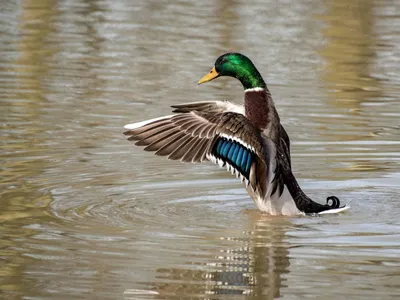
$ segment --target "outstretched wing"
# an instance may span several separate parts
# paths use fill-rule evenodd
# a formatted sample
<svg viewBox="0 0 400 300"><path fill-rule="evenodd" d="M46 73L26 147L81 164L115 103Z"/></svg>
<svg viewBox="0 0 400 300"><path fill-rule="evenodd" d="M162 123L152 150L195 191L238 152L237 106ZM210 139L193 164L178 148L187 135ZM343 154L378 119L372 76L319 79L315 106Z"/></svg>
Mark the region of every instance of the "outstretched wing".
<svg viewBox="0 0 400 300"><path fill-rule="evenodd" d="M215 112L218 107L196 110L189 110L194 108L186 106L174 107L182 113L124 126L128 130L124 134L129 136L128 140L135 141L137 146L145 146L144 151L154 151L156 155L166 156L170 159L186 162L201 162L207 159L222 166L227 166L228 170L240 177L255 190L264 186L258 182L265 177L267 167L263 159L263 151L260 131L252 125L244 115L234 112Z"/></svg>

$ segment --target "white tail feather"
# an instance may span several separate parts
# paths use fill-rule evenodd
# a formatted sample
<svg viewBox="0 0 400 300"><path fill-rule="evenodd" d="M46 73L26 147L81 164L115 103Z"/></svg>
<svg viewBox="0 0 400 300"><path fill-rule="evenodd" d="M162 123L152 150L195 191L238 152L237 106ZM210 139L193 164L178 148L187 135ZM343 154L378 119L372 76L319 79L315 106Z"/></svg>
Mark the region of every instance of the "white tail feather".
<svg viewBox="0 0 400 300"><path fill-rule="evenodd" d="M344 211L350 208L350 206L349 205L345 205L345 206L334 209L331 209L323 211L318 213L319 215L326 214L330 214L339 213Z"/></svg>

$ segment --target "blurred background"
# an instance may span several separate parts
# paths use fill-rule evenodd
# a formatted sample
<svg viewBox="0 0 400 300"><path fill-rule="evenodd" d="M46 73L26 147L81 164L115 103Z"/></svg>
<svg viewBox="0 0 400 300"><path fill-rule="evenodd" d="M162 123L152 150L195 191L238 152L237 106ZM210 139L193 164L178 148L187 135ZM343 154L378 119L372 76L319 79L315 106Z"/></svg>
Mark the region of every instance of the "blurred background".
<svg viewBox="0 0 400 300"><path fill-rule="evenodd" d="M398 0L284 0L280 1L210 0L197 1L67 0L0 0L0 99L1 103L0 234L0 298L7 299L399 299L400 293L400 4ZM222 78L199 87L196 82L210 70L218 56L229 51L241 52L251 58L268 84L283 123L292 141L292 159L295 174L306 193L316 201L324 202L327 196L335 195L353 208L341 215L294 218L270 217L260 214L238 180L210 163L187 165L169 161L133 147L122 134L124 124L171 113L170 105L193 101L218 100L243 101L243 90L239 82L230 78Z"/></svg>

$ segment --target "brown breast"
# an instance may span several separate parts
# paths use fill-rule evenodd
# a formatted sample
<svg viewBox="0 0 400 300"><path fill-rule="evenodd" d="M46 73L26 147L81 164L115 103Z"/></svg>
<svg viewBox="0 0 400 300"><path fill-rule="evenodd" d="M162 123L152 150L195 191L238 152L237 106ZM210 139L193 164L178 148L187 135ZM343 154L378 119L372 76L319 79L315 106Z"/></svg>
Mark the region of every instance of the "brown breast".
<svg viewBox="0 0 400 300"><path fill-rule="evenodd" d="M264 131L268 127L275 123L279 123L279 117L276 111L275 107L268 89L263 89L261 90L254 90L245 92L245 115L260 131Z"/></svg>

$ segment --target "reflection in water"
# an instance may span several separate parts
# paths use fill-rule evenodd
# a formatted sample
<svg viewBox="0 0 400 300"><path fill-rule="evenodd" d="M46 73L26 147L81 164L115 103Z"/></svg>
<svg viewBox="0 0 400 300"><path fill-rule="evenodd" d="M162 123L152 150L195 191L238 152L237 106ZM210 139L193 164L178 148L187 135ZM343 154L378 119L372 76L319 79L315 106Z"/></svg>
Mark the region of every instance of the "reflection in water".
<svg viewBox="0 0 400 300"><path fill-rule="evenodd" d="M375 64L377 39L374 30L375 17L373 13L375 0L364 0L352 1L350 8L348 1L342 0L336 1L330 0L326 2L327 4L327 13L321 18L326 22L327 26L323 31L327 41L325 47L319 52L326 60L323 76L323 80L327 88L332 99L331 104L350 109L351 114L358 116L361 108L360 103L382 97L382 90L379 79L371 75L373 66Z"/></svg>
<svg viewBox="0 0 400 300"><path fill-rule="evenodd" d="M231 52L239 52L242 50L236 42L238 35L243 34L240 30L240 26L235 26L241 23L239 19L240 19L240 15L238 13L241 3L236 1L224 0L218 0L216 10L216 19L221 21L218 34L219 36L219 46L216 53L215 52L215 57L219 57L222 53Z"/></svg>
<svg viewBox="0 0 400 300"><path fill-rule="evenodd" d="M55 21L62 18L62 14L54 1L44 0L27 0L22 2L18 23L18 30L20 38L15 45L17 55L7 63L8 69L11 79L7 86L7 107L5 113L1 115L1 120L7 127L7 138L9 142L2 153L2 167L0 171L1 187L0 216L2 243L2 247L9 258L1 267L0 278L0 290L5 291L10 295L24 295L24 291L31 289L37 284L33 281L21 281L27 266L32 265L35 260L26 255L20 255L25 253L17 250L20 239L32 239L38 232L32 228L41 223L50 223L56 220L49 211L50 204L53 199L47 179L37 180L56 159L48 156L50 149L48 145L54 144L53 127L50 131L45 125L49 107L58 100L56 94L63 90L54 85L54 78L67 77L76 59L64 70L65 58L61 53L67 49L49 42L60 34L59 30L68 28L65 23L58 27ZM86 53L96 63L100 63L95 58L99 50L98 38L92 38L84 49L92 49ZM79 75L87 78L91 77L90 71L84 72L90 68L83 59L77 62ZM81 10L82 15L88 15L93 8L91 4ZM92 27L91 22L86 21L88 35L93 35L95 31ZM99 87L93 80L90 85L85 85L87 91L89 87L96 91ZM65 82L69 84L74 81L69 78ZM82 93L83 97L87 99L88 93ZM54 124L55 118L50 117L50 121ZM71 18L69 10L67 18Z"/></svg>
<svg viewBox="0 0 400 300"><path fill-rule="evenodd" d="M214 0L193 1L3 0L0 6L0 100L2 104L1 124L0 215L0 295L7 299L91 299L149 298L246 299L299 298L334 299L339 297L332 293L332 284L338 284L345 299L398 299L399 242L398 207L399 157L398 46L400 17L393 10L397 0L353 1L286 1L288 5L275 1ZM344 189L354 208L349 214L324 218L269 219L258 215L244 215L242 211L254 206L242 187L225 173L209 164L187 165L161 160L131 149L122 135L122 126L130 121L149 118L170 113L169 104L207 100L228 100L243 102L243 91L236 81L223 79L204 88L196 88L197 80L222 51L244 51L255 59L272 85L282 117L294 140L296 166L308 179L304 184L316 194L331 187L332 170L325 162L336 157L338 186ZM325 89L316 88L317 74L311 72L323 64L313 51L325 42L327 46L320 53L327 63L323 72ZM309 174L323 174L317 180ZM324 103L326 93L331 101ZM322 20L315 22L316 13Z"/></svg>
<svg viewBox="0 0 400 300"><path fill-rule="evenodd" d="M323 31L327 41L325 46L320 52L327 62L324 68L322 77L324 85L328 91L329 103L333 113L337 117L324 119L325 136L334 141L344 141L373 140L382 129L382 123L371 118L371 107L367 104L382 101L384 94L381 80L372 74L376 62L377 36L374 25L376 21L374 11L376 4L376 0L363 0L353 1L349 7L349 1L343 0L336 1L330 0L326 1L327 7L326 14L321 15L327 26ZM386 163L376 160L361 159L357 160L351 159L351 162L343 162L345 167L336 168L336 171L367 172L388 170L392 164L390 162ZM359 147L357 151L368 151L367 147ZM339 137L336 129L342 128ZM342 129L344 121L347 129Z"/></svg>
<svg viewBox="0 0 400 300"><path fill-rule="evenodd" d="M328 0L326 14L321 17L328 24L324 31L324 35L327 39L326 45L320 52L321 56L325 58L326 63L322 77L330 98L330 104L335 113L340 115L346 108L346 115L332 120L333 126L342 125L344 117L349 127L365 127L365 134L363 139L370 139L372 134L369 130L369 119L362 114L362 102L371 101L382 96L382 91L379 80L371 75L372 67L375 62L376 55L375 50L376 38L373 32L374 17L373 12L374 0L354 1L349 9L348 1L342 0L336 1ZM358 131L355 135L354 130L347 129L340 140L352 140L361 138Z"/></svg>
<svg viewBox="0 0 400 300"><path fill-rule="evenodd" d="M161 299L171 296L199 297L203 296L213 298L211 295L245 295L251 299L273 299L281 296L280 290L283 285L283 275L289 272L288 244L284 241L287 228L291 224L289 219L281 218L273 218L262 215L252 210L249 214L249 229L245 231L241 237L219 237L220 245L227 245L213 260L205 264L196 265L191 268L157 268L155 282L142 282L141 284L150 287L150 291L127 289L125 293L126 299L135 299L134 297L141 294L150 294L157 295ZM190 262L182 261L182 264L191 264Z"/></svg>
<svg viewBox="0 0 400 300"><path fill-rule="evenodd" d="M26 268L33 260L23 256L15 249L19 246L17 240L31 237L36 231L24 227L36 218L40 218L44 221L51 221L47 208L52 199L50 194L42 190L39 184L33 180L48 165L48 161L43 157L48 150L46 146L45 131L40 122L43 108L46 104L45 93L41 80L49 71L48 66L45 62L46 57L54 53L47 46L46 40L52 31L51 19L55 12L52 1L41 1L40 9L30 10L29 7L35 6L35 1L26 1L22 4L24 8L20 16L20 31L30 34L22 34L20 41L16 44L18 55L15 60L10 62L14 85L10 88L5 115L2 114L2 120L7 126L7 137L10 141L2 154L3 161L0 173L1 187L0 215L2 248L4 252L0 254L2 257L6 252L9 259L1 266L0 281L0 290L6 291L10 295L23 295L22 290L32 288L32 282L16 282L14 278L22 278Z"/></svg>
<svg viewBox="0 0 400 300"><path fill-rule="evenodd" d="M21 31L31 33L28 35L22 35L22 40L17 44L20 55L10 64L13 68L10 73L14 75L15 85L11 98L8 102L7 112L8 138L13 141L7 145L6 151L3 158L8 158L2 175L9 180L1 184L14 184L13 188L7 192L24 195L31 186L33 191L38 191L37 187L32 187L33 183L26 180L40 172L47 163L45 159L39 158L48 149L46 148L43 134L45 130L41 125L40 121L42 113L42 108L46 105L45 92L41 83L41 78L50 72L44 59L50 54L46 47L46 39L51 32L50 19L52 14L46 13L39 14L47 9L53 11L50 3L45 1L43 5L43 11L35 12L25 9L21 15ZM43 21L39 24L36 24L37 17ZM30 155L33 148L36 155L34 156ZM2 209L0 213L5 212Z"/></svg>

